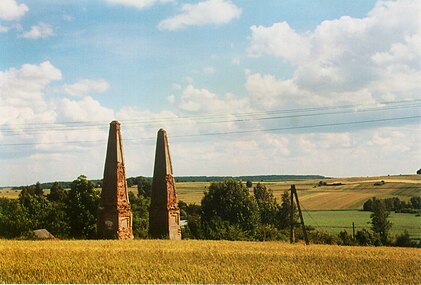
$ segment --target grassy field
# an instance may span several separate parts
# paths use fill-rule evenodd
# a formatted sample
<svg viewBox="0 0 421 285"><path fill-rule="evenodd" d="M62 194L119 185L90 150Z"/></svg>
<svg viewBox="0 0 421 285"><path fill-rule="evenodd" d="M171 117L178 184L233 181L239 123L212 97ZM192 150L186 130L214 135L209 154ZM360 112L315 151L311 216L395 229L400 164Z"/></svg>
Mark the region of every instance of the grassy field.
<svg viewBox="0 0 421 285"><path fill-rule="evenodd" d="M279 200L284 191L290 189L291 184L295 184L297 189L301 204L308 210L338 210L361 209L364 202L374 196L382 199L396 196L403 200L408 200L413 196L421 195L421 175L400 175L398 176L364 177L322 179L329 185L323 186L318 186L320 180L289 181L269 182L260 182L273 190L275 197ZM178 199L190 203L200 204L204 192L210 184L209 182L180 182L176 184ZM374 183L384 181L384 184L376 186ZM343 185L331 186L331 185L340 183ZM254 185L258 182L253 182Z"/></svg>
<svg viewBox="0 0 421 285"><path fill-rule="evenodd" d="M298 191L300 202L306 210L338 210L361 209L364 202L374 196L381 199L396 196L403 200L409 200L411 196L421 195L421 175L400 175L398 176L363 177L323 179L328 185L322 186L318 186L320 180L289 181L269 182L260 182L273 190L276 198L280 201L281 196L284 191L290 189L291 184L295 184ZM202 197L209 186L211 182L176 182L178 200L182 200L188 203L200 204ZM0 197L17 198L20 190L0 189ZM128 189L137 194L136 186ZM384 181L384 184L376 186L374 183ZM331 185L341 183L335 187ZM253 186L257 183L253 181ZM48 193L47 189L44 193Z"/></svg>
<svg viewBox="0 0 421 285"><path fill-rule="evenodd" d="M345 229L351 233L353 221L356 225L356 229L369 228L370 213L358 211L366 200L374 196L378 198L384 198L397 196L402 200L408 200L412 196L421 195L421 175L401 175L397 176L337 178L321 180L328 185L319 186L319 180L261 182L274 191L275 197L280 201L282 193L290 188L291 184L296 184L306 223L320 229L332 233L337 233ZM390 219L393 224L391 232L392 236L402 233L406 228L412 237L421 239L421 218L411 214L399 214L391 213ZM176 182L178 200L182 200L186 202L199 204L210 182ZM14 199L18 197L20 190L0 189L0 196ZM137 193L137 187L131 187L130 191ZM381 185L373 185L381 181L385 182ZM50 190L44 190L45 194Z"/></svg>
<svg viewBox="0 0 421 285"><path fill-rule="evenodd" d="M370 216L371 212L358 211L352 210L339 210L337 211L304 211L303 214L305 223L314 227L318 230L325 231L331 233L338 233L341 231L346 230L350 235L352 232L352 224L354 221L355 225L356 231L363 228L370 229ZM397 213L392 212L389 217L389 220L393 223L390 233L392 237L403 233L406 229L412 238L421 239L421 217L413 214Z"/></svg>
<svg viewBox="0 0 421 285"><path fill-rule="evenodd" d="M12 241L0 240L0 283L227 283L278 284L283 283L326 284L365 284L417 284L421 279L421 269L419 265L421 258L421 251L417 249L397 248L349 247L313 245L307 246L300 244L292 245L280 242L188 241L141 240L129 241Z"/></svg>

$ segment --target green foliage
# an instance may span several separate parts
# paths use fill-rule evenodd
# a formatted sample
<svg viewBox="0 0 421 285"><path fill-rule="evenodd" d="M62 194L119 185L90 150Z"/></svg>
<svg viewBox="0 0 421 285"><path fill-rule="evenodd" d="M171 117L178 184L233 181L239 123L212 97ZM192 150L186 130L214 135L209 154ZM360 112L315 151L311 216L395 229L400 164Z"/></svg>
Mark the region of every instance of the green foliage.
<svg viewBox="0 0 421 285"><path fill-rule="evenodd" d="M289 233L286 231L282 231L278 229L278 228L271 224L261 224L263 225L259 225L255 238L256 240L263 241L273 241L278 240L287 241L289 238Z"/></svg>
<svg viewBox="0 0 421 285"><path fill-rule="evenodd" d="M410 198L410 202L412 206L412 208L419 210L421 209L421 196L415 196Z"/></svg>
<svg viewBox="0 0 421 285"><path fill-rule="evenodd" d="M77 238L94 238L96 235L97 212L99 201L99 193L94 192L95 184L88 180L86 176L82 175L71 183L71 188L69 192L67 210L67 214L69 218L70 230L71 236Z"/></svg>
<svg viewBox="0 0 421 285"><path fill-rule="evenodd" d="M142 196L145 198L149 198L151 197L152 189L152 184L151 180L141 176L137 178L137 182L138 194L139 197Z"/></svg>
<svg viewBox="0 0 421 285"><path fill-rule="evenodd" d="M370 232L365 229L363 229L356 232L356 239L359 245L364 246L374 245L373 240L373 236Z"/></svg>
<svg viewBox="0 0 421 285"><path fill-rule="evenodd" d="M398 213L417 213L419 212L417 211L421 209L421 197L419 196L413 196L412 198L411 196L409 203L402 201L397 197L388 198L379 200L374 197L373 198L366 201L363 205L363 210L366 211L373 211L374 204L377 200L384 204L386 210L389 211L394 211Z"/></svg>
<svg viewBox="0 0 421 285"><path fill-rule="evenodd" d="M48 221L48 217L52 211L52 207L51 202L47 200L45 196L43 196L43 191L40 186L39 182L34 186L27 186L23 188L19 196L19 202L26 211L30 220L30 226L32 230L38 229L45 228L49 225Z"/></svg>
<svg viewBox="0 0 421 285"><path fill-rule="evenodd" d="M31 235L31 222L28 214L26 210L19 201L4 198L0 198L0 237L8 238L27 237Z"/></svg>
<svg viewBox="0 0 421 285"><path fill-rule="evenodd" d="M290 227L291 206L290 194L288 191L284 191L284 192L281 198L282 202L281 206L279 210L279 228L282 229L286 229ZM295 223L297 223L298 219L298 212L294 203L294 209L293 214L294 212L293 221Z"/></svg>
<svg viewBox="0 0 421 285"><path fill-rule="evenodd" d="M251 180L247 180L246 182L246 186L247 188L251 188L253 185L252 181Z"/></svg>
<svg viewBox="0 0 421 285"><path fill-rule="evenodd" d="M373 212L370 217L371 217L371 223L373 232L378 234L380 236L380 240L383 245L385 245L389 244L389 232L392 226L392 224L388 219L390 213L387 210L385 206L382 202L378 200L374 200L373 203Z"/></svg>
<svg viewBox="0 0 421 285"><path fill-rule="evenodd" d="M254 197L258 205L260 214L260 220L263 225L268 225L279 226L279 216L280 208L276 201L276 200L271 189L267 189L265 185L258 183L253 189Z"/></svg>
<svg viewBox="0 0 421 285"><path fill-rule="evenodd" d="M259 223L259 215L258 206L254 198L250 196L247 188L240 182L232 180L227 180L223 182L212 183L209 187L202 200L201 221L205 237L211 239L234 239L235 236L241 239L248 239L253 237Z"/></svg>
<svg viewBox="0 0 421 285"><path fill-rule="evenodd" d="M316 244L339 244L340 242L338 236L333 234L322 231L313 230L308 232L308 237L310 242Z"/></svg>
<svg viewBox="0 0 421 285"><path fill-rule="evenodd" d="M410 237L408 231L405 230L404 232L396 237L395 246L402 247L417 247L417 242L410 239Z"/></svg>
<svg viewBox="0 0 421 285"><path fill-rule="evenodd" d="M129 198L133 215L133 234L135 238L148 238L149 216L150 198L145 198L144 196L140 196L136 197L132 192L129 192Z"/></svg>
<svg viewBox="0 0 421 285"><path fill-rule="evenodd" d="M193 204L188 204L181 200L177 203L180 211L181 220L187 220L187 225L182 226L182 239L203 239L204 237L201 225L201 221L200 217L201 211L201 206Z"/></svg>
<svg viewBox="0 0 421 285"><path fill-rule="evenodd" d="M343 245L352 246L350 245L355 245L356 243L355 239L345 230L343 231L341 231L338 236L339 236L340 244Z"/></svg>
<svg viewBox="0 0 421 285"><path fill-rule="evenodd" d="M66 203L68 198L68 192L62 188L61 184L58 182L54 182L50 189L50 193L46 196L49 201L56 202Z"/></svg>

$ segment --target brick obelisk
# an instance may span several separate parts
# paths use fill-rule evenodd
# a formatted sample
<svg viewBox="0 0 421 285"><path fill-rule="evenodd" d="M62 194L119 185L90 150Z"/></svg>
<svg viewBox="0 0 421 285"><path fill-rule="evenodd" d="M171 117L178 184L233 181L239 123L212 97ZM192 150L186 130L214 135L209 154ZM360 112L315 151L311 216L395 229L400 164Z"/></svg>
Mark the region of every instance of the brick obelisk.
<svg viewBox="0 0 421 285"><path fill-rule="evenodd" d="M176 197L176 190L172 167L167 135L165 130L161 129L158 132L157 138L155 160L152 188L151 202L149 216L149 235L153 238L164 238L174 240L181 240L180 211L177 204Z"/></svg>
<svg viewBox="0 0 421 285"><path fill-rule="evenodd" d="M110 125L107 149L104 171L103 183L102 187L101 196L98 213L98 237L106 239L133 239L132 226L132 214L128 194L124 162L122 138L119 121L112 121Z"/></svg>

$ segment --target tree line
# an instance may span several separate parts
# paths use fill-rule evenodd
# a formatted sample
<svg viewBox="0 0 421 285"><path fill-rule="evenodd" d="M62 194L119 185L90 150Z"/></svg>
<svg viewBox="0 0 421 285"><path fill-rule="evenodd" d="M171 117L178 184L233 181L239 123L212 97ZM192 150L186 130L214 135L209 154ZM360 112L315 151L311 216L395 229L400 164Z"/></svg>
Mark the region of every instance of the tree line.
<svg viewBox="0 0 421 285"><path fill-rule="evenodd" d="M377 199L375 196L365 202L363 205L363 211L373 211L373 208L376 203L382 203L387 211L393 211L397 213L404 213L421 214L421 196L412 196L408 202L400 200L398 197L387 198L383 199Z"/></svg>
<svg viewBox="0 0 421 285"><path fill-rule="evenodd" d="M212 182L205 192L200 205L188 204L182 201L178 202L182 220L188 221L182 228L182 236L186 239L241 240L256 240L260 241L277 240L289 241L290 217L292 211L292 220L295 225L298 220L297 208L291 209L290 195L286 190L278 201L274 195L272 190L261 183L257 183L250 194L251 181L247 183L231 179L218 182ZM0 236L6 238L32 238L33 230L45 228L57 238L96 239L97 213L100 195L99 191L95 189L96 183L89 180L82 175L70 183L70 190L65 190L58 181L52 184L49 195L45 195L40 183L30 186L23 187L17 200L0 198ZM359 230L354 237L344 230L337 235L317 230L310 226L306 226L310 242L315 243L350 245L383 245L416 246L407 233L403 233L394 239L390 237L391 224L388 219L389 211L384 202L374 199L371 208L371 228ZM151 178L137 177L131 183L137 186L137 194L128 192L133 214L133 233L136 238L148 238L149 211L151 192ZM303 238L303 231L297 227L295 236L297 240Z"/></svg>

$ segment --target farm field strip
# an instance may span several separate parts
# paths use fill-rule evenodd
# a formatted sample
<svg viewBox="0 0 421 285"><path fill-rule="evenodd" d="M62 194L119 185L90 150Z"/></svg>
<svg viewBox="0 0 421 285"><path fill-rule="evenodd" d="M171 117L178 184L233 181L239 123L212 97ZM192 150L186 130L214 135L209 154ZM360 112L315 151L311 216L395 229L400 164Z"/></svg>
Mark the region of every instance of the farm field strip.
<svg viewBox="0 0 421 285"><path fill-rule="evenodd" d="M356 231L363 228L369 230L371 226L370 221L370 212L350 210L342 210L328 211L325 210L321 211L303 211L305 223L314 227L319 230L331 233L338 233L341 231L345 230L350 234L352 234L352 223L355 222ZM393 237L403 233L406 229L412 238L421 239L421 217L413 214L397 213L392 212L389 217L390 221L392 222L391 235Z"/></svg>
<svg viewBox="0 0 421 285"><path fill-rule="evenodd" d="M419 265L421 258L421 251L417 249L381 247L349 247L314 245L306 246L302 244L291 245L283 242L244 242L183 240L179 241L151 240L114 241L13 241L0 240L0 283L227 283L278 284L290 283L333 284L352 284L357 283L374 284L415 284L421 280L421 271Z"/></svg>

